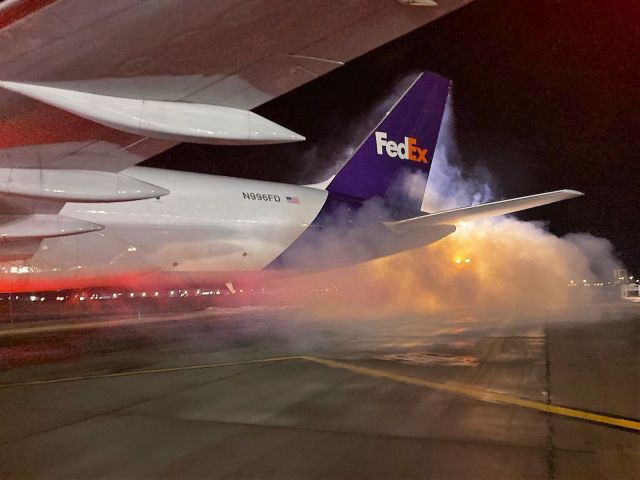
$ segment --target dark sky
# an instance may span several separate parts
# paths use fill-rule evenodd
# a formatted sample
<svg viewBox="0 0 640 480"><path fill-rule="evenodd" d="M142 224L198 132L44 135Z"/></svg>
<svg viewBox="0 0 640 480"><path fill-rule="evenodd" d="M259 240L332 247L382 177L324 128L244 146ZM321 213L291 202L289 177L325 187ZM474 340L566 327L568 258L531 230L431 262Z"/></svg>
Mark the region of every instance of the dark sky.
<svg viewBox="0 0 640 480"><path fill-rule="evenodd" d="M640 168L638 161L640 141L640 9L638 3L627 0L589 1L545 0L518 3L511 0L477 0L470 5L358 59L344 67L257 109L257 112L306 136L308 142L292 145L252 147L216 147L182 144L144 164L231 176L299 183L318 181L339 150L362 141L351 132L374 126L378 119L366 114L391 93L397 83L409 73L424 70L436 71L452 79L455 117L461 168L470 176L486 168L492 175L497 199L536 193L561 188L573 188L587 193L585 197L517 215L526 220L548 220L552 233L585 232L611 239L620 258L635 272L640 272ZM313 158L311 166L301 160Z"/></svg>

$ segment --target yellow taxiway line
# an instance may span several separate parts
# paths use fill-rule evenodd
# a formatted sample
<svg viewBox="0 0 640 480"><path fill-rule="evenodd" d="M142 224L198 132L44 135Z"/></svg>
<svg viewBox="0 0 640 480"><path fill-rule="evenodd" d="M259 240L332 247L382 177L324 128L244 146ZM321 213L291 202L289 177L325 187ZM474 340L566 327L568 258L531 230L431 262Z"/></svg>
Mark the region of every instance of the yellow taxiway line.
<svg viewBox="0 0 640 480"><path fill-rule="evenodd" d="M6 388L53 384L89 380L115 378L156 374L198 370L233 366L275 362L301 358L298 356L283 356L260 359L195 365L151 369L99 374L94 374L81 376L63 377L51 379L38 380L0 384L0 389Z"/></svg>
<svg viewBox="0 0 640 480"><path fill-rule="evenodd" d="M360 366L338 361L310 356L301 356L302 359L329 367L346 370L362 375L377 378L382 378L401 383L464 396L486 402L497 403L525 408L558 415L636 431L640 432L640 421L610 416L567 407L553 405L506 394L453 383L431 381L390 372L383 370Z"/></svg>
<svg viewBox="0 0 640 480"><path fill-rule="evenodd" d="M302 360L322 365L327 367L349 371L353 373L370 377L384 379L405 384L463 396L481 401L525 408L546 413L592 422L599 424L640 432L640 420L616 417L563 406L559 406L523 398L516 396L455 383L434 381L399 374L380 369L361 366L345 362L312 356L303 355L299 356L284 356L250 360L182 366L90 375L0 384L0 388L22 387L99 379L126 377L207 369L232 366L279 362L291 360Z"/></svg>

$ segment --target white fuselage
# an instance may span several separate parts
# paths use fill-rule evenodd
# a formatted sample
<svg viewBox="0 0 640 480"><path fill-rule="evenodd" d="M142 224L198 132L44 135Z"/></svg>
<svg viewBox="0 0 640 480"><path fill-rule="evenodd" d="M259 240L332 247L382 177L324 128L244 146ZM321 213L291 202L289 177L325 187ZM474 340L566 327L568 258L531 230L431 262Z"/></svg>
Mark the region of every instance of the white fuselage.
<svg viewBox="0 0 640 480"><path fill-rule="evenodd" d="M111 284L123 281L157 280L171 278L195 281L231 281L244 272L258 272L265 268L294 242L317 216L327 197L326 191L309 187L141 167L133 167L121 173L169 189L168 195L155 199L115 203L67 203L59 213L106 226L102 231L43 240L37 252L28 260L4 263L0 270L2 290L30 290Z"/></svg>

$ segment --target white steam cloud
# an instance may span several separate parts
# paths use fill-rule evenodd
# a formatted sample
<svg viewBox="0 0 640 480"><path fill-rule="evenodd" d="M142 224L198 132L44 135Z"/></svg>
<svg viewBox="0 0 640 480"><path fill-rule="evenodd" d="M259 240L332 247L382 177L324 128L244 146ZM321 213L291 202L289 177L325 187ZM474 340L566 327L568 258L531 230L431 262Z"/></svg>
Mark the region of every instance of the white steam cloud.
<svg viewBox="0 0 640 480"><path fill-rule="evenodd" d="M591 301L594 289L568 286L571 281L578 285L599 279L610 280L614 268L620 267L609 241L586 233L573 234L560 238L550 233L543 222L523 222L510 215L458 226L455 233L432 245L350 267L297 278L290 283L299 291L307 291L319 286L337 286L342 293L318 301L312 296L294 299L296 304L305 303L317 313L371 316L440 312L459 307L475 309L479 312L489 309L508 309L514 312L514 318L539 310L569 306ZM445 115L422 209L431 212L495 200L492 195L494 184L486 170L480 169L468 180L458 166L452 104L450 98ZM391 104L396 95L375 109L376 122ZM347 238L336 229L335 250L339 250ZM357 128L351 138L363 139L362 128ZM306 255L318 255L318 251L308 251ZM361 123L372 126L372 120ZM332 242L329 237L322 242Z"/></svg>
<svg viewBox="0 0 640 480"><path fill-rule="evenodd" d="M493 199L490 176L486 170L477 168L473 176L476 180L465 180L460 168L454 165L459 163L459 154L455 137L455 121L452 95L447 102L430 173L426 192L423 203L423 210L429 212L449 209L489 202Z"/></svg>

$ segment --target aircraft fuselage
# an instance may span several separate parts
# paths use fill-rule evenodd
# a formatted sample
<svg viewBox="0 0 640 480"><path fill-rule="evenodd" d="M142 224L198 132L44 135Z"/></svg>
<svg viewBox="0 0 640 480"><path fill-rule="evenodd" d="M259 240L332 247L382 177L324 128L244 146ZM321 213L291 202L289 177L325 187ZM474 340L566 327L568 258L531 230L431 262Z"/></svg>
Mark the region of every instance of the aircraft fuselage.
<svg viewBox="0 0 640 480"><path fill-rule="evenodd" d="M3 290L32 290L110 284L133 278L155 280L160 276L177 279L227 281L243 272L260 272L273 261L295 241L317 216L327 197L327 191L301 186L133 166L122 173L144 181L165 185L171 194L155 199L115 203L66 203L60 214L104 225L104 230L76 235L45 239L31 259L6 263L0 267Z"/></svg>

